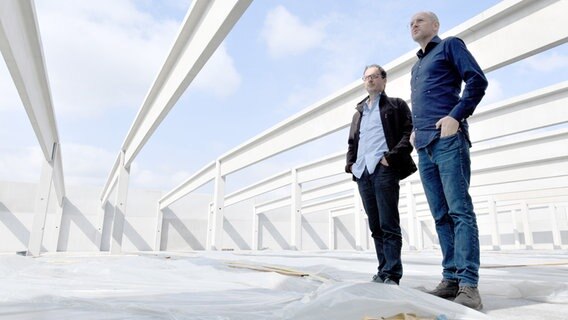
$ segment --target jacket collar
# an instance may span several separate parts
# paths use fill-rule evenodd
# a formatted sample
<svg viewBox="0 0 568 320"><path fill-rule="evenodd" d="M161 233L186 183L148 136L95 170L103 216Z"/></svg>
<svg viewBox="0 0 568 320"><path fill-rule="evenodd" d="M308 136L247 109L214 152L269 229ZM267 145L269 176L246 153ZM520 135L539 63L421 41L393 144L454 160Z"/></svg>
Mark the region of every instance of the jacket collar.
<svg viewBox="0 0 568 320"><path fill-rule="evenodd" d="M365 102L367 102L370 96L368 94L366 97L357 104L356 109L358 112L362 112L364 107ZM384 91L380 94L379 107L385 104L386 102L386 98L388 98L385 92Z"/></svg>

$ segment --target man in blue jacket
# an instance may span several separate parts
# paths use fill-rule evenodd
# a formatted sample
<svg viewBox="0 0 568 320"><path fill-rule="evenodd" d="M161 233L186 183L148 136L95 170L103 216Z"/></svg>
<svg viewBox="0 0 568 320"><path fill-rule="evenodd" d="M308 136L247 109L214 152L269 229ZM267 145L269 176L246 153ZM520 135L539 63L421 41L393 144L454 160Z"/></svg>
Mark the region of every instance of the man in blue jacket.
<svg viewBox="0 0 568 320"><path fill-rule="evenodd" d="M436 15L431 12L419 12L413 16L410 24L411 36L421 47L417 54L418 60L412 68L411 77L411 98L414 129L411 140L419 155L419 172L430 209L433 216L443 257L443 278L440 284L430 293L477 310L483 308L478 289L480 255L478 227L469 190L471 169L469 151L471 144L469 137L467 118L472 114L485 93L488 83L480 67L461 39L454 37L449 37L442 40L438 35L440 23ZM462 83L466 84L461 92Z"/></svg>
<svg viewBox="0 0 568 320"><path fill-rule="evenodd" d="M387 79L386 71L380 65L373 64L365 68L363 78L366 90L370 94L357 105L352 121L348 141L348 147L345 171L353 174L353 178L357 183L365 211L368 217L369 226L374 242L379 266L377 274L371 279L376 282L398 285L403 273L401 258L402 238L398 208L399 194L399 181L417 170L410 154L413 149L409 141L412 130L412 120L410 110L405 101L399 98L391 98L386 95L385 90Z"/></svg>

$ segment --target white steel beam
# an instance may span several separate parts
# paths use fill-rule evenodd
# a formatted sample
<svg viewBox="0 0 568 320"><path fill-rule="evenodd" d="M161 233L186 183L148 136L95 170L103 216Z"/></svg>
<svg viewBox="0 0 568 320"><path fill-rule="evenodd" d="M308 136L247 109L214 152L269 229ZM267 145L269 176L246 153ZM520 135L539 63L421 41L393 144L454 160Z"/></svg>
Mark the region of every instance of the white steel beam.
<svg viewBox="0 0 568 320"><path fill-rule="evenodd" d="M521 201L521 216L523 224L523 231L524 237L525 249L533 249L534 247L534 241L530 221L528 203L527 205L526 201Z"/></svg>
<svg viewBox="0 0 568 320"><path fill-rule="evenodd" d="M409 246L410 250L417 250L416 228L416 224L418 223L416 216L416 200L411 181L405 181L406 189L406 198L407 218L408 222L407 223L408 227L407 228L409 242Z"/></svg>
<svg viewBox="0 0 568 320"><path fill-rule="evenodd" d="M188 179L180 185L162 197L159 201L159 208L163 209L167 207L173 203L178 200L183 196L188 194L209 182L215 178L215 170L216 166L215 162L212 162L195 174Z"/></svg>
<svg viewBox="0 0 568 320"><path fill-rule="evenodd" d="M353 184L353 196L351 200L354 207L353 216L355 228L354 233L355 231L355 246L357 250L362 250L363 237L366 233L364 232L362 224L363 220L362 217L367 216L362 205L362 200L358 188L357 184Z"/></svg>
<svg viewBox="0 0 568 320"><path fill-rule="evenodd" d="M280 173L239 190L227 195L225 199L225 205L229 206L240 202L257 196L286 186L291 183L291 170L287 170L284 172Z"/></svg>
<svg viewBox="0 0 568 320"><path fill-rule="evenodd" d="M536 19L543 21L552 21L558 25L564 25L559 17L568 4L566 1L543 1L515 0L513 1L504 1L446 33L442 37L455 35L461 37L479 59L481 65L485 70L489 71L566 42L568 38L568 28L550 28L550 24L530 23ZM323 100L230 151L219 158L223 162L222 175L226 175L277 154L348 126L355 103L365 95L361 81L357 81L337 93ZM409 98L409 70L416 59L415 50L413 50L385 66L389 74L389 91L391 95ZM495 48L502 39L502 34L515 35L512 41L507 37L506 46L500 46L499 55L493 55L494 50L486 50L490 48ZM538 41L525 41L528 26L531 34L547 34ZM301 173L299 181L304 181Z"/></svg>
<svg viewBox="0 0 568 320"><path fill-rule="evenodd" d="M96 223L95 228L96 226L96 231L94 243L95 246L100 252L102 239L104 224L104 220L106 211L105 209L106 205L106 201L105 201L102 206L96 209L97 215Z"/></svg>
<svg viewBox="0 0 568 320"><path fill-rule="evenodd" d="M119 167L117 191L114 206L114 211L111 235L110 252L112 254L120 254L122 251L122 241L124 230L128 192L129 176L130 178L129 166L125 166L125 158L124 153L121 153L121 159Z"/></svg>
<svg viewBox="0 0 568 320"><path fill-rule="evenodd" d="M222 174L226 175L278 154L336 131L348 126L348 121L352 116L354 107L364 93L362 85L357 84L338 94L315 104L298 114L284 121L267 131L237 147L220 157L224 165Z"/></svg>
<svg viewBox="0 0 568 320"><path fill-rule="evenodd" d="M27 255L32 256L40 256L44 234L45 224L52 184L51 181L52 179L53 169L49 163L44 162L38 190L38 194L36 198L35 211L32 228L29 239Z"/></svg>
<svg viewBox="0 0 568 320"><path fill-rule="evenodd" d="M347 205L349 206L340 207L328 210L333 217L337 217L346 215L353 214L354 207L351 205Z"/></svg>
<svg viewBox="0 0 568 320"><path fill-rule="evenodd" d="M100 198L101 200L101 207L103 207L104 209L105 204L108 200L118 180L119 168L119 166L121 162L121 158L122 152L120 152L117 157L112 168L111 173L112 174L106 182L104 188L103 186L103 191Z"/></svg>
<svg viewBox="0 0 568 320"><path fill-rule="evenodd" d="M212 226L208 232L212 233L211 238L211 243L208 249L217 250L221 250L222 248L224 216L224 211L225 207L224 203L225 193L225 177L221 175L221 163L218 161L216 164L216 172L214 189L213 204L213 213Z"/></svg>
<svg viewBox="0 0 568 320"><path fill-rule="evenodd" d="M285 197L265 202L255 205L255 210L258 214L267 212L273 210L277 209L282 208L291 204L291 198L288 196Z"/></svg>
<svg viewBox="0 0 568 320"><path fill-rule="evenodd" d="M162 210L158 208L157 210L158 212L156 220L156 231L153 249L155 251L160 251L163 226L163 214L164 214L163 210Z"/></svg>
<svg viewBox="0 0 568 320"><path fill-rule="evenodd" d="M302 186L298 182L297 170L293 169L292 168L291 173L292 180L290 186L290 200L291 204L290 211L291 238L290 243L290 247L295 250L301 250L301 243L302 209Z"/></svg>
<svg viewBox="0 0 568 320"><path fill-rule="evenodd" d="M553 249L561 249L562 245L562 241L560 228L558 222L558 216L559 208L555 205L550 203L549 208L549 212L551 216L551 221L550 219L553 239Z"/></svg>
<svg viewBox="0 0 568 320"><path fill-rule="evenodd" d="M304 183L315 180L339 174L344 174L347 178L348 174L344 173L345 157L345 152L340 152L312 162L298 167L296 168L298 176L299 183Z"/></svg>
<svg viewBox="0 0 568 320"><path fill-rule="evenodd" d="M352 205L352 201L353 195L348 195L346 196L342 196L320 201L319 202L308 205L302 207L302 214L305 215L313 213L320 211L323 211L339 207L343 207L347 206Z"/></svg>
<svg viewBox="0 0 568 320"><path fill-rule="evenodd" d="M252 222L252 250L256 251L256 250L260 249L258 248L259 242L259 216L256 211L256 207L253 207Z"/></svg>
<svg viewBox="0 0 568 320"><path fill-rule="evenodd" d="M335 250L335 223L334 221L335 219L332 213L331 209L328 214L328 250Z"/></svg>
<svg viewBox="0 0 568 320"><path fill-rule="evenodd" d="M476 57L484 70L488 71L501 67L565 42L568 40L568 28L550 28L549 24L539 23L534 21L551 21L558 26L563 26L563 13L568 11L568 1L525 1L505 1L501 3L444 34L443 37L456 35L462 38ZM224 163L222 175L225 175L335 131L348 126L355 105L365 94L361 81L357 81L345 89L330 97L321 101L230 151L220 158ZM388 89L391 95L408 99L410 95L410 68L416 59L415 50L384 66L390 75ZM526 41L527 29L539 39L538 41ZM495 50L486 49L500 47L499 54L493 54ZM507 46L499 46L498 43L507 43ZM509 37L505 42L502 37ZM507 20L508 24L503 22L503 18ZM537 36L546 33L545 37ZM510 35L516 35L511 40Z"/></svg>
<svg viewBox="0 0 568 320"><path fill-rule="evenodd" d="M498 214L494 197L490 196L487 200L488 209L489 213L489 218L491 221L491 234L492 250L500 250L501 246L501 240L499 230L499 223Z"/></svg>
<svg viewBox="0 0 568 320"><path fill-rule="evenodd" d="M328 196L335 194L347 192L351 190L356 185L350 178L325 185L319 187L307 190L302 194L303 201L309 201Z"/></svg>
<svg viewBox="0 0 568 320"><path fill-rule="evenodd" d="M48 78L46 70L40 34L33 2L28 0L2 0L0 4L0 49L18 92L39 143L45 159L53 169L52 178L59 206L62 206L65 195L65 187L60 152L59 138L56 124Z"/></svg>
<svg viewBox="0 0 568 320"><path fill-rule="evenodd" d="M129 166L154 132L197 75L253 0L194 0L190 7L174 44L164 64L146 97L129 131L121 148L125 155L125 165ZM106 187L112 186L113 182L108 182L116 178L114 170L109 176ZM109 191L103 189L103 195Z"/></svg>
<svg viewBox="0 0 568 320"><path fill-rule="evenodd" d="M568 80L560 83L500 102L485 106L473 115L468 121L470 123L471 135L475 142L479 142L537 129L554 126L568 122L568 112L566 112L566 105L568 105ZM506 126L502 125L504 121L508 122ZM546 109L546 113L541 111Z"/></svg>

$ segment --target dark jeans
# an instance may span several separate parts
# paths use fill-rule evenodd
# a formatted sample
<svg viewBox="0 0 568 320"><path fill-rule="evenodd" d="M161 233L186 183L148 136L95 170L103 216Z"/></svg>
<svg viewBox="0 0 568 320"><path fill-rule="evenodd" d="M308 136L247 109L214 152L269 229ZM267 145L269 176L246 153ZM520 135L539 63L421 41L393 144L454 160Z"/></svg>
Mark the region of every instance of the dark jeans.
<svg viewBox="0 0 568 320"><path fill-rule="evenodd" d="M459 281L460 286L478 286L480 255L478 228L471 197L468 190L470 182L470 164L469 143L462 132L458 131L455 135L438 139L433 142L425 148L418 150L420 175L430 209L435 223L443 258L443 279L455 280Z"/></svg>
<svg viewBox="0 0 568 320"><path fill-rule="evenodd" d="M398 207L399 197L399 179L396 171L379 163L373 174L369 174L366 168L362 176L357 181L359 191L365 211L368 217L369 226L374 243L379 264L378 269L378 275L383 279L388 278L398 283L402 275L403 271L401 259L402 239Z"/></svg>

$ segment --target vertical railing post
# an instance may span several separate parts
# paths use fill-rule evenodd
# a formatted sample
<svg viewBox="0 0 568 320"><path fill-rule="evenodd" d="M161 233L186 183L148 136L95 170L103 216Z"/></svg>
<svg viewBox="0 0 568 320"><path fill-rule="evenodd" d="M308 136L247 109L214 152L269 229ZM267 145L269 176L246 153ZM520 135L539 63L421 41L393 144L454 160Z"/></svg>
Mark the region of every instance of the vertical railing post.
<svg viewBox="0 0 568 320"><path fill-rule="evenodd" d="M496 205L496 203L493 197L490 197L487 201L488 205L489 215L492 222L491 224L492 230L491 237L493 250L500 250L501 244L500 233L499 235L498 219Z"/></svg>
<svg viewBox="0 0 568 320"><path fill-rule="evenodd" d="M333 211L330 210L328 213L328 250L332 250L331 251L335 250L335 225L334 220Z"/></svg>
<svg viewBox="0 0 568 320"><path fill-rule="evenodd" d="M207 249L216 250L220 250L222 249L224 214L225 181L225 177L222 174L221 162L218 159L216 162L216 171L214 183L213 210L214 208L213 215L209 232L211 232L210 239L210 244Z"/></svg>
<svg viewBox="0 0 568 320"><path fill-rule="evenodd" d="M295 250L301 250L301 241L302 231L301 224L302 226L301 205L301 186L298 182L297 170L292 168L291 173L291 209L290 213L291 217L290 221L291 225L291 232L290 249Z"/></svg>
<svg viewBox="0 0 568 320"><path fill-rule="evenodd" d="M256 211L256 206L253 206L252 227L252 250L258 250L259 242L259 217Z"/></svg>
<svg viewBox="0 0 568 320"><path fill-rule="evenodd" d="M517 210L515 209L511 209L511 218L513 226L514 244L514 245L516 249L520 249L521 245L519 232L518 227L518 223L519 225L517 214L518 216Z"/></svg>
<svg viewBox="0 0 568 320"><path fill-rule="evenodd" d="M529 209L528 205L525 201L521 201L521 213L523 224L523 231L524 235L525 247L527 249L533 249L534 245L534 241L531 228L530 225L529 213Z"/></svg>
<svg viewBox="0 0 568 320"><path fill-rule="evenodd" d="M120 254L122 251L122 241L124 230L126 210L128 191L128 187L130 175L130 168L125 166L125 155L123 150L120 155L120 161L118 169L118 179L116 195L114 206L114 210L112 228L111 234L110 251L111 254Z"/></svg>
<svg viewBox="0 0 568 320"><path fill-rule="evenodd" d="M408 226L409 250L417 250L416 231L416 201L411 182L407 180L406 185L406 199L407 203L406 206L407 208Z"/></svg>
<svg viewBox="0 0 568 320"><path fill-rule="evenodd" d="M37 195L35 205L35 211L32 228L30 234L27 255L34 256L40 256L43 239L46 218L51 190L53 173L53 167L48 161L44 161Z"/></svg>
<svg viewBox="0 0 568 320"><path fill-rule="evenodd" d="M158 203L156 223L156 231L154 245L153 250L156 251L160 251L161 249L161 244L163 225L163 216L164 214L163 209L160 209L160 204Z"/></svg>
<svg viewBox="0 0 568 320"><path fill-rule="evenodd" d="M557 213L558 209L556 205L552 204L549 205L549 210L551 217L550 221L551 223L551 227L553 242L553 249L561 249L562 242L560 228L558 222L558 218Z"/></svg>
<svg viewBox="0 0 568 320"><path fill-rule="evenodd" d="M355 246L356 250L363 250L362 242L363 238L363 234L366 234L362 230L361 226L362 224L362 219L361 219L363 211L362 201L358 189L357 184L354 184L353 192L354 196L353 199L354 203L353 204L354 208L353 213L354 211L354 230Z"/></svg>

